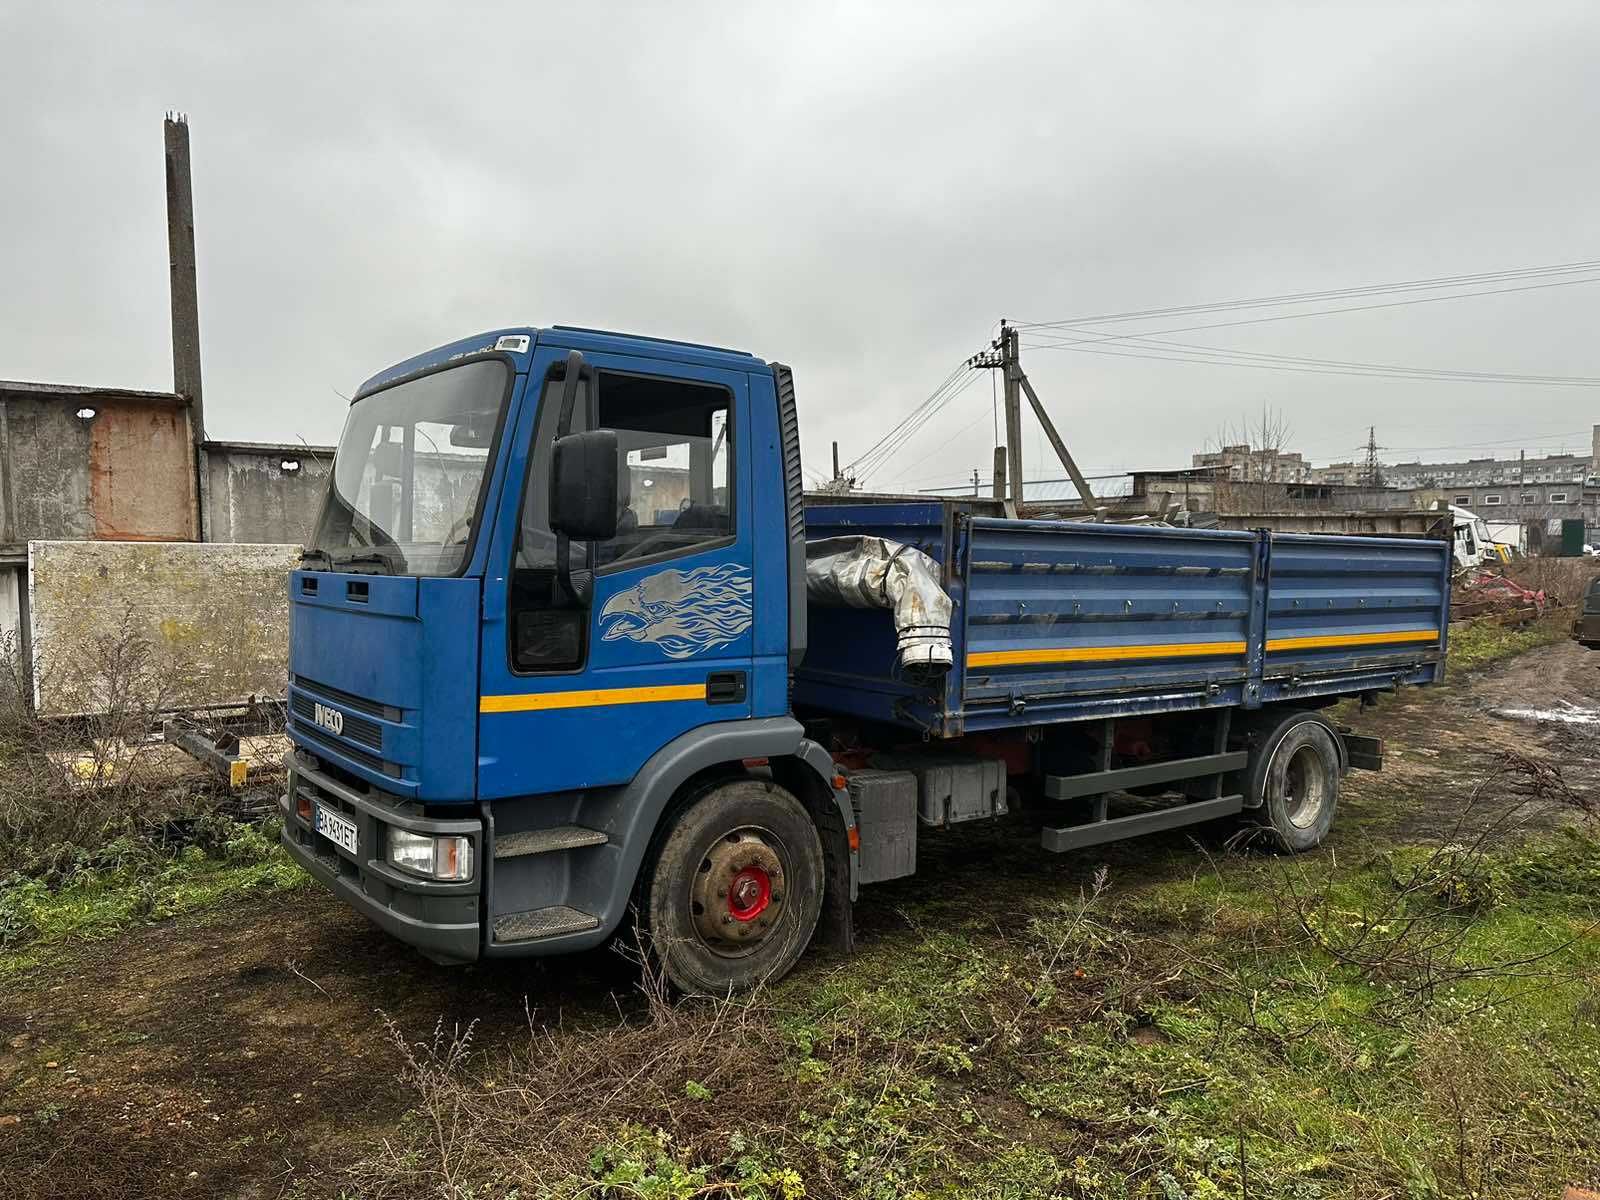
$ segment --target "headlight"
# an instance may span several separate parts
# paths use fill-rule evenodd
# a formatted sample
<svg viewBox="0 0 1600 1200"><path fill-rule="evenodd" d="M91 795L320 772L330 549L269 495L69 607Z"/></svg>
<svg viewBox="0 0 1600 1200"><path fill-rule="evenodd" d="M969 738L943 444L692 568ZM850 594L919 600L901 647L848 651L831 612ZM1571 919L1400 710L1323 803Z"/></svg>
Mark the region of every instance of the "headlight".
<svg viewBox="0 0 1600 1200"><path fill-rule="evenodd" d="M419 834L390 826L387 837L387 857L390 864L403 871L426 878L450 881L468 880L472 875L472 846L469 838L460 836L438 836Z"/></svg>

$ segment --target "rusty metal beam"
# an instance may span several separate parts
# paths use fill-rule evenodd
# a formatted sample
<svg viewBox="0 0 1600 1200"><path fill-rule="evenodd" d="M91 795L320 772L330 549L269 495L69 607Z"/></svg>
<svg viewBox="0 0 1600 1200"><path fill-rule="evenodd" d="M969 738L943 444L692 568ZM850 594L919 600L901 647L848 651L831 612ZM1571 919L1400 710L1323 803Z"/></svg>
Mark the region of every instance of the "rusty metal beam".
<svg viewBox="0 0 1600 1200"><path fill-rule="evenodd" d="M174 718L164 723L163 738L166 743L181 750L225 780L231 789L237 790L245 785L248 775L248 763L239 755L239 738L226 730L219 737L213 737L194 723L182 718Z"/></svg>

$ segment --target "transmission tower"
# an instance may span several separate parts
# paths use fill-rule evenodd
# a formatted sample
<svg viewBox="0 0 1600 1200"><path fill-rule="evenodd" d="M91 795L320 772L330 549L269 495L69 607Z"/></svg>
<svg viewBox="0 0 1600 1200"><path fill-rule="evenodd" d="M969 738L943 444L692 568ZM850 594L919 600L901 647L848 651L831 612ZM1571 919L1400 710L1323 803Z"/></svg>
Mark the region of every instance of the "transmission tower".
<svg viewBox="0 0 1600 1200"><path fill-rule="evenodd" d="M1375 488L1383 486L1382 466L1377 454L1383 448L1376 443L1375 434L1375 426L1369 426L1369 437L1365 447L1365 456L1361 477L1362 485Z"/></svg>

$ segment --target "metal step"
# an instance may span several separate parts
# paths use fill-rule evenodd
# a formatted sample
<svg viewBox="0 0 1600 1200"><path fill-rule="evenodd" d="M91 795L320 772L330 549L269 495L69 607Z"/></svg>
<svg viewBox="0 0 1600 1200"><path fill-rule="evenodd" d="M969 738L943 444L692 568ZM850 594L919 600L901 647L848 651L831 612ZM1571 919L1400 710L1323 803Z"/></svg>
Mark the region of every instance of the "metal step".
<svg viewBox="0 0 1600 1200"><path fill-rule="evenodd" d="M567 850L605 844L610 840L604 832L576 825L567 825L547 829L526 831L497 835L495 839L494 858L500 860L527 855Z"/></svg>
<svg viewBox="0 0 1600 1200"><path fill-rule="evenodd" d="M1048 851L1059 852L1102 844L1124 838L1197 824L1237 813L1242 810L1243 798L1240 794L1176 805L1172 807L1063 827L1047 827L1041 830L1041 846Z"/></svg>
<svg viewBox="0 0 1600 1200"><path fill-rule="evenodd" d="M527 941L592 930L599 926L600 921L595 915L562 905L502 915L495 919L493 929L494 941L501 944Z"/></svg>

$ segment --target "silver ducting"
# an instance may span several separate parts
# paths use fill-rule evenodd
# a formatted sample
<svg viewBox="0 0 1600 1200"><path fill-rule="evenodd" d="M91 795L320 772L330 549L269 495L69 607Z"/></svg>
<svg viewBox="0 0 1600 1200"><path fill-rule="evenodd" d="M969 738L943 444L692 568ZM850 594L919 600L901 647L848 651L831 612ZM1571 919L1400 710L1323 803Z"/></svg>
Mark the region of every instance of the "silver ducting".
<svg viewBox="0 0 1600 1200"><path fill-rule="evenodd" d="M950 625L953 604L939 583L940 564L922 551L882 537L847 536L807 541L806 588L809 603L834 607L879 608L892 612L897 634L897 662L900 672L913 679L922 680L943 676L952 664Z"/></svg>

